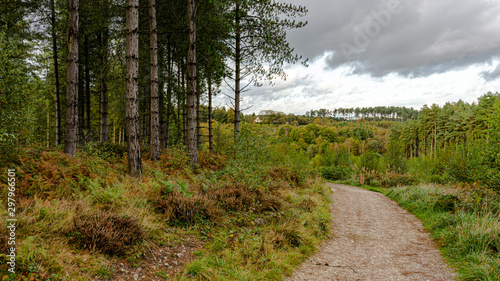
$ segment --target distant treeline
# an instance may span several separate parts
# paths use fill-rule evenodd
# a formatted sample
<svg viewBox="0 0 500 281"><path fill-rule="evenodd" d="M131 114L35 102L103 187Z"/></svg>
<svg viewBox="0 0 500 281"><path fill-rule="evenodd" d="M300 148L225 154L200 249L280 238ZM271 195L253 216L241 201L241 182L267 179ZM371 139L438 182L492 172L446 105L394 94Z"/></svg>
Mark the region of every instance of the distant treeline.
<svg viewBox="0 0 500 281"><path fill-rule="evenodd" d="M404 122L408 120L413 120L418 118L419 111L412 108L400 107L391 106L391 107L381 107L358 108L340 108L331 110L327 109L312 110L303 115L296 115L291 113L287 114L283 112L272 110L261 110L258 115L255 114L242 116L240 119L249 123L257 123L281 125L281 124L302 125L312 124L316 118L325 118L336 121L354 121L362 119L369 121L393 121ZM234 111L231 109L226 110L225 106L214 108L213 119L221 123L232 123L234 119ZM201 105L202 121L206 120L205 108Z"/></svg>
<svg viewBox="0 0 500 281"><path fill-rule="evenodd" d="M358 120L362 118L369 121L380 121L384 120L393 121L399 121L403 122L410 119L415 119L418 117L419 111L412 108L391 106L390 107L382 106L373 107L339 108L333 110L325 109L313 110L306 112L306 117L329 117L338 120Z"/></svg>
<svg viewBox="0 0 500 281"><path fill-rule="evenodd" d="M423 155L435 155L440 148L446 150L447 147L458 145L465 145L474 140L487 140L493 136L499 134L500 126L500 94L489 93L479 98L477 103L470 104L462 101L446 103L442 108L435 104L430 107L425 105L420 112L416 120L411 120L392 130L391 138L391 142L402 147L408 157Z"/></svg>

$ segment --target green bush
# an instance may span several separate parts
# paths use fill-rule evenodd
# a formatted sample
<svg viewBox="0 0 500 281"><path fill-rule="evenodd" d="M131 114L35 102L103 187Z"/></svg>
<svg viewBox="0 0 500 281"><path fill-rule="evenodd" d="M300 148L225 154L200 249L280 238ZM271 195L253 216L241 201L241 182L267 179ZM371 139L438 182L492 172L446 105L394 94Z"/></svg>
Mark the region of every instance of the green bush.
<svg viewBox="0 0 500 281"><path fill-rule="evenodd" d="M352 176L353 171L351 168L344 166L328 166L326 167L320 167L319 169L321 176L327 180L343 180L347 179Z"/></svg>
<svg viewBox="0 0 500 281"><path fill-rule="evenodd" d="M379 170L379 164L380 154L373 152L368 152L370 153L365 153L365 154L361 156L361 161L362 167L363 167L370 171L374 170L377 171Z"/></svg>

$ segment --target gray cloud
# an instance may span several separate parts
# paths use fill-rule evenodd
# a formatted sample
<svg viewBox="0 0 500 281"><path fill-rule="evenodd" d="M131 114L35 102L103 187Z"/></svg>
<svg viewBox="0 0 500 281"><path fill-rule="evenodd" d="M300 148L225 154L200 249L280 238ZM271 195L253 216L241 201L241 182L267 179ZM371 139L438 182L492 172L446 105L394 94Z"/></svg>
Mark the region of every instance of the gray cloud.
<svg viewBox="0 0 500 281"><path fill-rule="evenodd" d="M493 71L489 72L486 71L481 73L481 76L487 81L492 81L497 79L500 78L500 63Z"/></svg>
<svg viewBox="0 0 500 281"><path fill-rule="evenodd" d="M313 59L327 51L334 51L327 64L333 68L346 65L352 67L352 74L369 74L377 78L392 73L408 77L420 77L465 68L473 64L484 63L500 55L500 2L492 0L442 0L438 1L422 0L340 0L333 1L321 0L311 1L297 0L291 2L298 5L305 5L309 10L308 17L309 25L300 30L289 32L289 39L297 52ZM485 79L491 79L499 76L500 69L493 72L484 74ZM392 11L388 17L388 11Z"/></svg>

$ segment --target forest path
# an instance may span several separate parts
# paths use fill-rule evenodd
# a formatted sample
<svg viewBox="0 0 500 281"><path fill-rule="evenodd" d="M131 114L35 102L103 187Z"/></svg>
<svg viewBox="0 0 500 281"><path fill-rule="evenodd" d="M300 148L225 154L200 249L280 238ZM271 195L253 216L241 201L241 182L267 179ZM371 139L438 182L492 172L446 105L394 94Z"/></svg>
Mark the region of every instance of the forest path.
<svg viewBox="0 0 500 281"><path fill-rule="evenodd" d="M356 187L336 184L329 184L333 190L332 219L333 237L324 243L316 254L300 266L288 280L403 280L454 280L455 274L446 265L441 255L420 221L393 201L381 194Z"/></svg>

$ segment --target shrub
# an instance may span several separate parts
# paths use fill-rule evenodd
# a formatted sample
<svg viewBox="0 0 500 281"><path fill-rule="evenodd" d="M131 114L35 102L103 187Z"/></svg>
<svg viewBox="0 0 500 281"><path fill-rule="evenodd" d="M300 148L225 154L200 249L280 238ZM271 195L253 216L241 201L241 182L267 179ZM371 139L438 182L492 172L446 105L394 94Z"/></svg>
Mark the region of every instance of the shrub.
<svg viewBox="0 0 500 281"><path fill-rule="evenodd" d="M218 205L214 196L197 193L192 196L187 196L178 191L174 191L163 196L157 201L157 209L168 217L168 219L174 222L185 223L189 224L197 221L198 220L207 220L215 222L218 222L222 214L222 212Z"/></svg>
<svg viewBox="0 0 500 281"><path fill-rule="evenodd" d="M353 171L351 168L344 166L331 166L329 167L320 167L320 172L321 176L327 180L343 180L347 179L352 175Z"/></svg>
<svg viewBox="0 0 500 281"><path fill-rule="evenodd" d="M261 191L258 189L251 190L243 186L236 185L232 186L228 185L216 189L214 192L221 207L227 211L238 211L247 210L254 207L258 212L269 211L278 211L281 207L281 201L272 195Z"/></svg>
<svg viewBox="0 0 500 281"><path fill-rule="evenodd" d="M204 151L199 151L198 156L198 164L200 169L205 169L213 171L217 171L223 169L227 161L227 157L219 153L210 152Z"/></svg>
<svg viewBox="0 0 500 281"><path fill-rule="evenodd" d="M409 174L403 174L391 172L390 171L383 174L381 175L379 180L379 184L384 187L391 187L406 186L410 186L418 183L418 179L415 177Z"/></svg>
<svg viewBox="0 0 500 281"><path fill-rule="evenodd" d="M280 180L295 184L297 187L302 181L302 176L291 169L287 167L277 167L273 168L268 171L270 177L275 180Z"/></svg>
<svg viewBox="0 0 500 281"><path fill-rule="evenodd" d="M450 194L434 194L434 197L436 197L434 205L434 209L439 212L453 212L460 204L460 200L456 195Z"/></svg>
<svg viewBox="0 0 500 281"><path fill-rule="evenodd" d="M70 241L80 247L110 255L123 255L132 246L143 241L145 237L145 233L142 226L136 218L126 215L120 215L115 213L104 211L90 214L83 214L74 218L74 231L70 235Z"/></svg>

